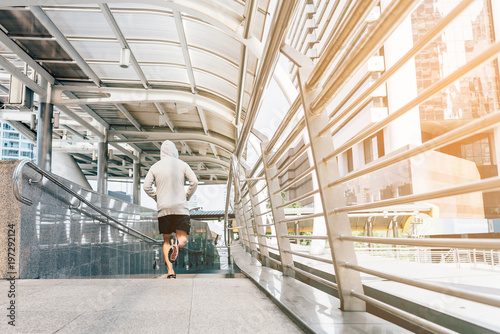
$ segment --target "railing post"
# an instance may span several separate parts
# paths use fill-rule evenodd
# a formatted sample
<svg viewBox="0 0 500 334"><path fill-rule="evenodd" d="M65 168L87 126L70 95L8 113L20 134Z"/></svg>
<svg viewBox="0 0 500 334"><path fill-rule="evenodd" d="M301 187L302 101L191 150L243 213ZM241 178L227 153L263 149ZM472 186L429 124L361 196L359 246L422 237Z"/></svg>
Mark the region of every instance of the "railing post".
<svg viewBox="0 0 500 334"><path fill-rule="evenodd" d="M38 121L37 144L37 165L41 168L46 170L50 172L52 163L52 142L53 126L52 122L53 114L53 104L44 102L40 102L38 108Z"/></svg>
<svg viewBox="0 0 500 334"><path fill-rule="evenodd" d="M286 251L290 251L290 241L286 237L288 234L287 224L281 223L285 218L284 208L278 208L278 206L282 204L282 198L279 191L280 187L278 178L274 178L277 174L277 169L275 165L271 166L269 164L270 155L265 153L268 142L261 142L263 162L270 200L274 226L276 231L277 240L283 273L286 276L294 276L293 263L293 256Z"/></svg>
<svg viewBox="0 0 500 334"><path fill-rule="evenodd" d="M243 197L242 200L242 211L243 217L245 221L245 231L248 237L250 252L253 257L257 257L257 249L255 244L254 231L252 220L250 216L247 211L248 211L248 205L243 203Z"/></svg>
<svg viewBox="0 0 500 334"><path fill-rule="evenodd" d="M249 182L249 195L251 203L254 219L254 221L257 233L257 238L259 246L261 257L261 261L263 265L267 266L268 262L269 252L267 246L267 242L265 237L265 233L266 229L262 226L263 222L261 214L262 212L261 207L263 203L256 205L260 202L259 198L259 194L257 192L256 185L259 183L257 182L252 185Z"/></svg>
<svg viewBox="0 0 500 334"><path fill-rule="evenodd" d="M240 238L242 242L246 252L247 251L250 249L250 244L247 232L245 220L242 214L242 209L241 202L237 202L239 203L235 203L235 216L238 222L238 230ZM248 245L248 250L246 249Z"/></svg>
<svg viewBox="0 0 500 334"><path fill-rule="evenodd" d="M107 195L108 191L107 187L108 169L108 133L107 129L104 129L105 138L98 143L98 162L97 160L98 165L97 172L97 191L103 194Z"/></svg>
<svg viewBox="0 0 500 334"><path fill-rule="evenodd" d="M306 90L305 83L315 65L309 65L304 67L300 67L298 73L300 91L304 108L307 129L310 137L311 150L313 155L325 217L328 237L339 295L341 302L341 309L345 311L365 311L366 307L365 302L351 295L351 290L363 295L363 289L359 272L345 268L344 263L357 264L357 260L353 243L340 240L339 235L351 235L351 229L348 216L346 212L334 214L333 209L347 205L342 189L338 187L327 187L330 182L340 177L336 158L325 162L324 158L334 150L333 141L330 129L321 136L317 136L329 122L326 109L319 110L313 114L310 106L318 92L317 90Z"/></svg>

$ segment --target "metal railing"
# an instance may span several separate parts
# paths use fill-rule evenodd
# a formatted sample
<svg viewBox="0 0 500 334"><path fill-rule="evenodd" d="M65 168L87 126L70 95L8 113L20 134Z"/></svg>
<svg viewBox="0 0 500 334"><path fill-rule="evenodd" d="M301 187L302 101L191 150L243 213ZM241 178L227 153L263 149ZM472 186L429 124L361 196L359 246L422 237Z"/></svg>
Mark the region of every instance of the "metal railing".
<svg viewBox="0 0 500 334"><path fill-rule="evenodd" d="M31 179L27 180L29 184L41 182L44 177L60 188L62 189L107 219L107 221L103 219L101 221L133 237L138 238L146 242L154 244L161 244L164 242L152 238L134 229L129 227L112 217L100 208L95 205L57 179L50 173L44 170L29 160L22 160L17 165L14 171L12 181L12 188L14 196L19 201L30 206L34 203L29 199L23 196L20 192L20 185L22 172L24 167L27 166L36 172L41 175L41 179L35 181ZM109 223L111 220L114 224Z"/></svg>
<svg viewBox="0 0 500 334"><path fill-rule="evenodd" d="M259 190L252 192L257 183L244 183L241 189L248 185L247 195L255 228L274 226L275 236L257 231L256 256L272 258L263 251L276 250L284 276L296 273L338 290L343 310L364 311L369 304L432 332L449 333L457 329L445 322L438 324L365 294L360 273L490 306L500 308L500 298L387 272L358 264L358 260L367 256L374 261L379 257L388 257L419 263L429 263L437 266L451 263L461 267L466 263L488 265L495 270L499 264L500 239L410 238L396 237L403 230L402 217L409 221L418 215L417 202L433 202L444 198L491 192L500 189L500 176L478 179L480 174L437 187L433 185L404 194L397 192L389 196L368 196L347 202L345 189L349 182L363 180L356 186L370 189L370 181L380 177L380 171L390 167L392 172L406 161L411 169L411 159L437 153L446 155L438 150L500 127L500 111L494 110L476 119L463 119L450 130L445 129L428 139L421 138L387 154L355 165L353 160L362 160L365 141L386 131L410 111L419 117L419 106L480 67L497 58L500 52L500 42L492 42L468 55L466 62L444 72L441 77L391 108L387 95L381 95L388 114L359 126L360 118L370 115L370 105L378 96L374 92L397 78L398 71L402 70L443 33L475 1L461 0L406 50L388 50L385 44L404 19L409 17L420 1L395 0L381 12L379 18L367 24L366 18L378 1L336 2L330 9L336 13L322 12L316 26L321 28L319 35L328 37L328 41L320 41L321 48L315 63L291 58L290 74L298 83L299 93L270 140L262 142L261 158L246 178L251 179L265 175L265 181L259 181ZM370 226L372 218L385 219L390 226L378 226L393 233L394 237L352 236L356 219L365 219L366 226ZM306 270L293 264L299 257L333 266L336 285L317 274L317 270ZM307 235L289 235L288 224L293 222L323 227L322 231ZM311 48L303 38L305 31L292 31L287 43L298 52L304 53ZM323 244L326 256L319 256L308 253L311 248L297 244L292 248L289 240L305 240ZM307 215L286 217L285 208L302 202L315 206ZM383 69L368 70L368 62L372 56L384 57L392 51L400 55L398 59L385 60ZM239 215L239 226L251 226L252 220ZM261 220L264 215L269 215L273 222L265 225ZM357 154L350 162L345 155L355 149ZM266 240L277 241L278 247L267 246ZM303 23L298 17L293 25L297 30ZM322 0L310 5L327 7ZM498 108L500 97L494 96L494 105ZM387 212L387 208L398 208L399 212ZM309 186L293 192L307 182ZM268 195L259 197L266 187ZM343 20L332 20L338 14ZM370 227L363 227L369 236ZM262 164L263 172L256 174ZM365 65L366 73L360 73ZM263 207L270 202L271 208Z"/></svg>

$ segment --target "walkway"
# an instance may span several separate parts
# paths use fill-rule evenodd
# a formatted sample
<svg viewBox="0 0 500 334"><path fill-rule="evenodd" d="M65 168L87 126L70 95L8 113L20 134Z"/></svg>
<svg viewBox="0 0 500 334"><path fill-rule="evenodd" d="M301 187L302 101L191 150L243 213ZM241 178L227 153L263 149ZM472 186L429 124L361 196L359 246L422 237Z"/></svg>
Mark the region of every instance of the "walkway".
<svg viewBox="0 0 500 334"><path fill-rule="evenodd" d="M16 328L7 325L6 309L8 305L7 294L9 282L5 280L0 281L0 305L1 313L0 333L180 333L303 333L300 329L260 290L248 279L241 275L237 278L225 278L220 275L183 275L176 280L158 279L98 279L22 280L16 281Z"/></svg>

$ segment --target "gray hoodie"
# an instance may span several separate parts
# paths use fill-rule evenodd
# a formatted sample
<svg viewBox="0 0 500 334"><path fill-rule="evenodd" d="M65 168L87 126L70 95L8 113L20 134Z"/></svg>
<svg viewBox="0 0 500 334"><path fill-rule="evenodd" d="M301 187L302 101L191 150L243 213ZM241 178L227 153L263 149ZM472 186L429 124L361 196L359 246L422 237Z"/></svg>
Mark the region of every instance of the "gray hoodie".
<svg viewBox="0 0 500 334"><path fill-rule="evenodd" d="M143 187L145 192L157 202L158 216L174 215L185 215L189 214L187 202L195 191L198 183L196 176L188 164L178 159L178 152L175 146L172 142L167 140L161 145L161 160L155 163L148 172L145 178ZM186 177L189 181L189 185L186 192L183 185ZM154 183L156 190L152 187Z"/></svg>

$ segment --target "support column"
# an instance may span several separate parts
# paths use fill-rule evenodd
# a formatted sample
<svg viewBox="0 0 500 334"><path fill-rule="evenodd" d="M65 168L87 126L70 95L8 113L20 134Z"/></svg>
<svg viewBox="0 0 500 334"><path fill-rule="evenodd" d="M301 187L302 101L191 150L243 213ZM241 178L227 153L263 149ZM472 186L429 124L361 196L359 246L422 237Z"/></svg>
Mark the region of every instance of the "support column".
<svg viewBox="0 0 500 334"><path fill-rule="evenodd" d="M242 199L242 212L243 218L245 222L245 230L247 234L249 243L250 252L253 257L257 257L258 252L257 251L257 247L256 247L254 234L255 234L253 223L253 219L250 215L248 211L249 211L249 206L243 203L244 199Z"/></svg>
<svg viewBox="0 0 500 334"><path fill-rule="evenodd" d="M243 215L243 211L242 206L240 201L239 203L235 203L235 215L237 219L238 223L238 229L239 235L245 249L245 251L250 251L250 239L248 235L248 232L246 223Z"/></svg>
<svg viewBox="0 0 500 334"><path fill-rule="evenodd" d="M141 172L140 174L141 162L140 160L142 155L138 154L138 159L134 160L133 169L133 203L137 205L140 205L140 193L141 195L140 188L140 184Z"/></svg>
<svg viewBox="0 0 500 334"><path fill-rule="evenodd" d="M310 247L310 255L320 255L324 254L326 247L326 240L312 239ZM324 217L317 217L313 219L313 236L324 235L327 233L326 228ZM314 214L322 212L323 208L322 207L320 193L313 195L313 204ZM311 174L313 189L319 188L316 173ZM307 156L311 166L315 165L314 164L314 159L310 148L307 152ZM305 132L302 137L306 145L310 143L309 135Z"/></svg>
<svg viewBox="0 0 500 334"><path fill-rule="evenodd" d="M341 309L345 311L365 311L366 307L363 301L351 295L351 291L364 294L359 272L345 268L344 263L357 264L357 260L354 248L353 242L343 241L338 238L342 235L352 236L349 219L346 213L335 214L333 210L346 205L346 201L341 187L329 187L328 184L340 177L338 165L336 159L324 160L334 149L331 131L327 131L323 136L317 136L329 122L328 112L324 109L320 110L313 114L310 107L319 90L308 90L304 85L312 70L314 65L308 66L299 68L298 74L300 90L303 104L306 123L312 151L325 218L328 237L338 290L339 297L341 301Z"/></svg>
<svg viewBox="0 0 500 334"><path fill-rule="evenodd" d="M268 189L270 199L273 218L273 223L275 227L279 252L283 273L286 276L290 276L294 277L293 262L293 256L288 252L291 250L289 237L287 239L288 233L287 224L283 222L285 218L284 207L278 208L278 206L282 204L282 200L281 196L278 178L274 178L277 174L277 169L275 165L271 166L269 164L270 156L265 153L268 142L262 142L261 145L264 168Z"/></svg>
<svg viewBox="0 0 500 334"><path fill-rule="evenodd" d="M39 167L50 172L51 171L52 153L52 145L53 125L52 121L53 117L53 104L44 102L40 102L38 108L37 142L37 163Z"/></svg>
<svg viewBox="0 0 500 334"><path fill-rule="evenodd" d="M98 143L98 157L97 180L97 191L104 194L107 194L107 181L108 173L107 175L108 163L108 133L107 129L104 129L104 139Z"/></svg>
<svg viewBox="0 0 500 334"><path fill-rule="evenodd" d="M258 191L256 187L259 182L254 183L252 186L249 182L249 194L251 202L252 209L254 217L254 221L257 233L257 238L261 255L261 261L263 265L268 266L269 264L268 257L269 259L269 251L267 247L267 241L265 235L266 229L263 225L262 213L261 206L265 204L256 204L260 202Z"/></svg>

